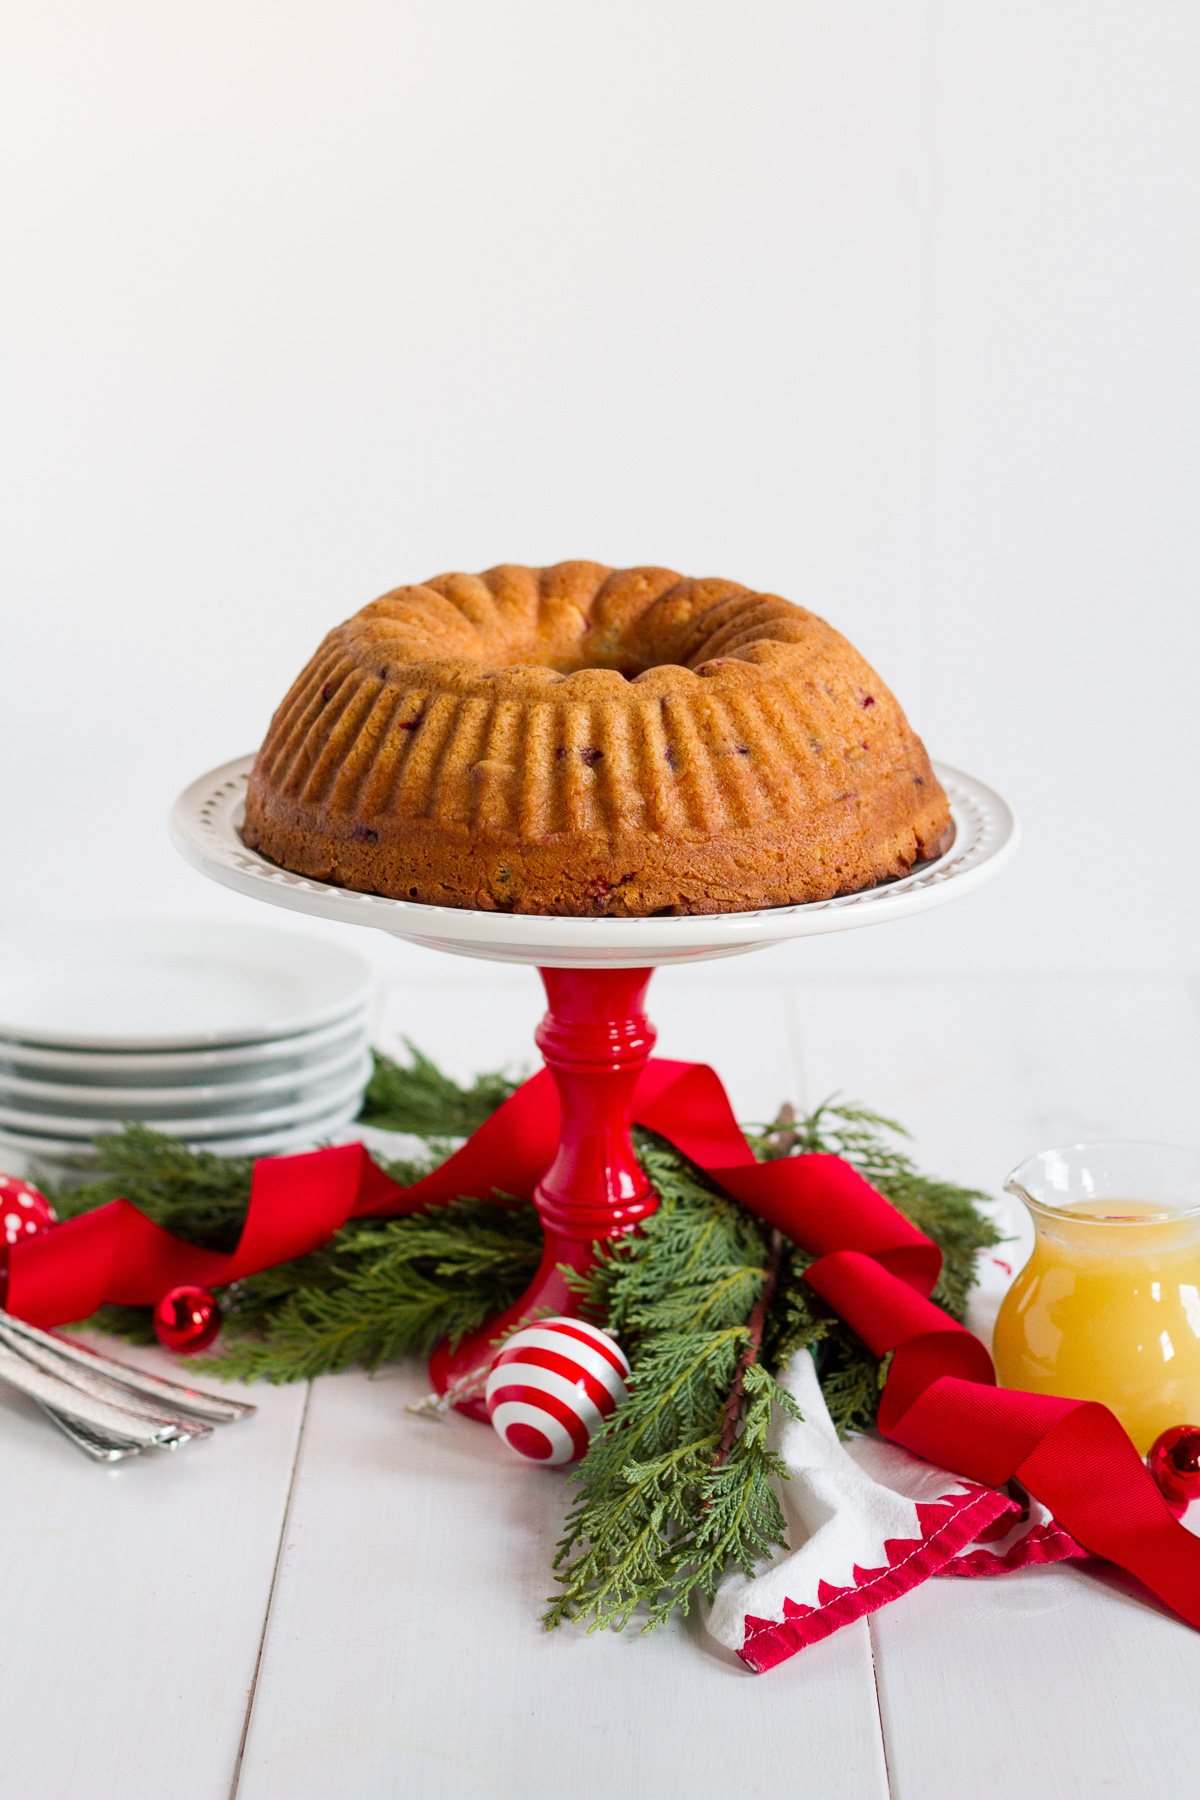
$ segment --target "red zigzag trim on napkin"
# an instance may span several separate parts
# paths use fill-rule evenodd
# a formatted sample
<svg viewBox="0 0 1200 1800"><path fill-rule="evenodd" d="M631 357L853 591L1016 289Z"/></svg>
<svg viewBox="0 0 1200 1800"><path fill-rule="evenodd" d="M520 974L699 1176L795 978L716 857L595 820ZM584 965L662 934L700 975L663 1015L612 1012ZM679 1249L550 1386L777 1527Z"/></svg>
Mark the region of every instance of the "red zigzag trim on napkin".
<svg viewBox="0 0 1200 1800"><path fill-rule="evenodd" d="M890 1539L883 1542L888 1565L871 1569L853 1568L854 1585L839 1587L823 1581L818 1584L818 1605L813 1607L784 1598L781 1622L747 1616L744 1642L737 1655L757 1673L765 1672L806 1646L827 1637L842 1626L875 1611L943 1570L960 1549L978 1538L979 1530L1005 1513L1017 1513L1017 1504L987 1489L973 1486L967 1493L931 1503L914 1502L921 1536L913 1539Z"/></svg>
<svg viewBox="0 0 1200 1800"><path fill-rule="evenodd" d="M715 1073L706 1066L654 1059L638 1083L634 1108L636 1121L660 1132L743 1203L817 1257L805 1278L877 1353L895 1352L879 1414L880 1432L925 1458L991 1488L1016 1477L1078 1542L1138 1577L1193 1626L1200 1627L1200 1544L1174 1518L1121 1425L1100 1405L996 1389L991 1361L980 1342L927 1299L941 1266L939 1251L841 1158L814 1155L757 1165ZM464 1195L484 1196L496 1189L525 1198L549 1163L558 1137L558 1105L551 1077L543 1070L517 1091L441 1169L409 1189L396 1187L357 1144L256 1163L247 1221L235 1253L225 1257L186 1246L121 1200L12 1247L8 1307L40 1326L85 1318L102 1302L154 1303L168 1287L187 1281L213 1287L307 1252L327 1240L349 1217L398 1215Z"/></svg>

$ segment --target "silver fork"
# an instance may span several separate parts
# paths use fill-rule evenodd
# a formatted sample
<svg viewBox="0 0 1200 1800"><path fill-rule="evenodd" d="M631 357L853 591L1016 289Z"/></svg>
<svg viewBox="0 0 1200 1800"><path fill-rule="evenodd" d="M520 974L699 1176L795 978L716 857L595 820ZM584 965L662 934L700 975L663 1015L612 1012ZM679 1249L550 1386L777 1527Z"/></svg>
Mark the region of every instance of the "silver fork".
<svg viewBox="0 0 1200 1800"><path fill-rule="evenodd" d="M210 1435L214 1425L234 1422L254 1414L254 1405L203 1392L130 1367L81 1345L73 1344L0 1310L0 1378L34 1399L70 1440L93 1459L113 1462L153 1448L169 1448Z"/></svg>

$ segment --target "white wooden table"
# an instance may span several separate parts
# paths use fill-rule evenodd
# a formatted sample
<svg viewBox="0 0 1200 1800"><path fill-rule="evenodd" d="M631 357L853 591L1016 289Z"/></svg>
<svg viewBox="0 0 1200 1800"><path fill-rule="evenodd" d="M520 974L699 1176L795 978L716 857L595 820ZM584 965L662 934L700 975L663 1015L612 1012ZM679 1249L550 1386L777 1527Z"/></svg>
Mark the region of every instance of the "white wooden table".
<svg viewBox="0 0 1200 1800"><path fill-rule="evenodd" d="M1113 1576L1068 1566L985 1582L937 1580L759 1678L713 1646L695 1621L642 1637L537 1629L565 1492L561 1476L517 1465L489 1431L457 1418L433 1425L403 1410L425 1384L415 1365L370 1382L356 1373L290 1389L257 1388L258 1418L177 1454L110 1469L90 1465L20 1397L0 1391L0 1458L5 1556L0 1791L3 1800L286 1800L607 1800L620 1795L962 1800L1190 1794L1200 1789L1194 1746L1200 1638ZM1082 1136L1123 1135L1197 1141L1200 1006L1184 980L1041 978L897 983L783 980L760 958L656 975L650 999L663 1053L716 1062L743 1118L841 1090L907 1122L924 1166L991 1190L1027 1151ZM448 961L444 978L396 983L383 996L380 1043L408 1035L457 1074L531 1059L540 992L534 974Z"/></svg>

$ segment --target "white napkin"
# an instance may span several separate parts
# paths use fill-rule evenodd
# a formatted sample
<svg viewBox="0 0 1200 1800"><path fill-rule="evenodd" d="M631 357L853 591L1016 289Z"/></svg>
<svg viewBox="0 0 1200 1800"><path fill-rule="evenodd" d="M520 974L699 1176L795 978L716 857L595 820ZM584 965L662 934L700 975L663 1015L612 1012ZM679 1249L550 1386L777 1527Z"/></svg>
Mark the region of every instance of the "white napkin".
<svg viewBox="0 0 1200 1800"><path fill-rule="evenodd" d="M791 1477L778 1485L789 1543L750 1577L735 1571L720 1584L707 1620L708 1632L759 1673L853 1620L873 1611L936 1574L985 1575L1086 1554L1036 1501L1023 1496L1021 1501L942 1469L871 1433L841 1443L827 1411L810 1354L801 1350L780 1378L805 1415L776 1426L777 1446Z"/></svg>

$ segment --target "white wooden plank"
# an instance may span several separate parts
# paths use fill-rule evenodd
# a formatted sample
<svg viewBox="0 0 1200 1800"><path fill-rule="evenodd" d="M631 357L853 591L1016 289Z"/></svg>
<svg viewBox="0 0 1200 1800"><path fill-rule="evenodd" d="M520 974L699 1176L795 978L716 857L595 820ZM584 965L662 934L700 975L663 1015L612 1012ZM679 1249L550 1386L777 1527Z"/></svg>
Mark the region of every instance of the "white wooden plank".
<svg viewBox="0 0 1200 1800"><path fill-rule="evenodd" d="M565 1492L563 1476L519 1463L487 1428L455 1417L441 1424L412 1419L403 1405L423 1388L423 1372L412 1371L373 1383L356 1374L320 1381L314 1389L238 1790L238 1800L379 1800L406 1793L433 1800L611 1800L616 1793L673 1795L725 1791L757 1800L794 1788L831 1800L883 1800L887 1790L866 1629L856 1625L761 1678L710 1644L697 1623L643 1637L538 1629Z"/></svg>
<svg viewBox="0 0 1200 1800"><path fill-rule="evenodd" d="M1194 1792L1195 1695L1200 1687L1200 1634L1080 1568L1057 1567L991 1579L936 1579L876 1614L872 1622L893 1800L1009 1800L1096 1800L1096 1795L1143 1797Z"/></svg>
<svg viewBox="0 0 1200 1800"><path fill-rule="evenodd" d="M302 1418L305 1390L254 1388L257 1416L171 1454L147 1455L113 1468L88 1462L25 1398L0 1388L3 1471L0 1517L6 1551L4 1587L5 1676L0 1688L1 1789L18 1800L128 1800L135 1795L170 1794L173 1800L224 1800L233 1778L261 1637ZM97 1347L178 1380L180 1364L164 1355L96 1339Z"/></svg>

